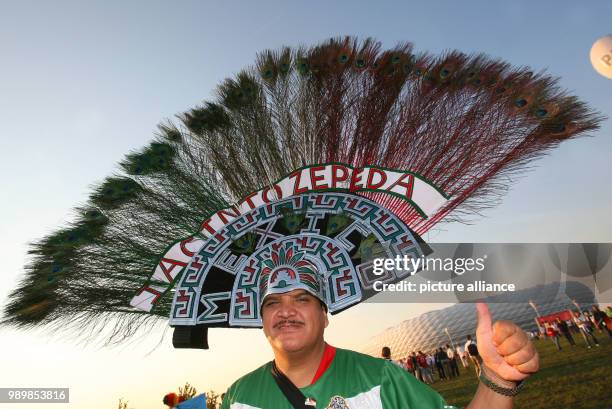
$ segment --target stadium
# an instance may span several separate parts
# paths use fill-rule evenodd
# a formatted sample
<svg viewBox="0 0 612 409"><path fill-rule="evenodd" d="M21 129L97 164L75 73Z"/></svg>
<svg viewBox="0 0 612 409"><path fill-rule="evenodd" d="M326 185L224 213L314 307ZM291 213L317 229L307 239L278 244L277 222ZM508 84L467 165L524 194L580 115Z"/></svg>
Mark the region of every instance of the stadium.
<svg viewBox="0 0 612 409"><path fill-rule="evenodd" d="M463 345L468 334L473 336L476 326L476 317L474 305L470 303L460 303L443 309L431 311L414 318L402 322L373 337L367 344L360 348L361 352L378 357L383 346L390 347L394 359L403 358L414 351L428 351L446 344ZM514 322L526 331L537 330L535 306L539 315L543 316L570 309L578 309L573 301L578 300L581 309L587 309L597 303L592 290L578 282L571 281L564 283L554 283L517 291L511 295L506 294L493 296L485 299L495 320L509 320Z"/></svg>

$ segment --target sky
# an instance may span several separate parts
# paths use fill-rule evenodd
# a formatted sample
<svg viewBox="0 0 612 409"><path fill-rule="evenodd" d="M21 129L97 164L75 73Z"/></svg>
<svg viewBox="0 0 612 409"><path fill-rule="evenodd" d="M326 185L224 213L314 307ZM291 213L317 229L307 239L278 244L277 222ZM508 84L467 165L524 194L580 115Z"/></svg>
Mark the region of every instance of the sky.
<svg viewBox="0 0 612 409"><path fill-rule="evenodd" d="M287 45L312 44L337 35L375 36L387 48L401 41L413 41L416 50L436 53L450 49L484 53L561 77L561 84L601 113L612 116L612 81L597 74L590 65L589 50L594 40L611 32L612 3L606 0L585 2L553 1L472 2L312 1L209 2L205 1L62 1L46 2L0 0L0 185L0 254L1 260L0 307L23 273L27 244L69 221L73 206L86 200L91 185L113 172L124 155L149 143L158 123L211 98L217 83L252 63L258 51ZM0 327L0 387L71 387L71 404L56 404L54 408L113 408L121 396L135 409L162 408L161 397L188 381L201 392L212 389L222 391L238 377L272 358L264 336L257 330L211 330L211 351L173 350L170 331L162 322L156 331L126 346L111 348L76 344L71 340L39 331L24 332ZM567 142L537 163L525 177L517 181L503 202L470 225L447 224L425 236L426 240L441 242L612 242L611 129L609 120L593 136ZM354 348L391 325L442 305L390 304L368 303L334 316L326 337L333 345ZM22 404L20 408L43 408L48 406Z"/></svg>

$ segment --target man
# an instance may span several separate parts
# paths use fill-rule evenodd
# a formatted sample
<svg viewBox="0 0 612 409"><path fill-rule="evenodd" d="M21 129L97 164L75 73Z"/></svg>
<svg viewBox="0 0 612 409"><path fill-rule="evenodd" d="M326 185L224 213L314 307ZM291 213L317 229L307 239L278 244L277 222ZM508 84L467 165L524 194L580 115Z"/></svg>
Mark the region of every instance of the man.
<svg viewBox="0 0 612 409"><path fill-rule="evenodd" d="M561 351L562 349L559 338L559 333L555 327L550 323L546 322L544 325L546 332L547 337L551 339L555 345L558 351Z"/></svg>
<svg viewBox="0 0 612 409"><path fill-rule="evenodd" d="M414 368L414 374L416 378L420 381L423 381L422 372L420 367L418 363L417 355L415 351L413 351L411 356L410 357L411 360Z"/></svg>
<svg viewBox="0 0 612 409"><path fill-rule="evenodd" d="M458 377L459 373L456 354L454 349L448 344L446 344L446 351L448 359L450 372L450 377Z"/></svg>
<svg viewBox="0 0 612 409"><path fill-rule="evenodd" d="M456 345L456 352L458 357L459 357L464 368L468 368L469 364L469 362L464 347L460 345Z"/></svg>
<svg viewBox="0 0 612 409"><path fill-rule="evenodd" d="M382 347L381 356L383 359L393 363L398 366L402 367L401 363L397 361L391 359L391 351L389 347L387 346Z"/></svg>
<svg viewBox="0 0 612 409"><path fill-rule="evenodd" d="M595 327L599 329L599 331L605 330L609 337L612 337L612 333L608 327L606 323L607 316L604 312L600 310L598 306L594 305L592 308L592 315Z"/></svg>
<svg viewBox="0 0 612 409"><path fill-rule="evenodd" d="M426 355L421 351L418 352L417 361L419 367L420 367L422 379L424 383L428 384L432 384L434 383L432 370L429 366L428 360Z"/></svg>
<svg viewBox="0 0 612 409"><path fill-rule="evenodd" d="M592 332L592 328L591 323L588 317L578 311L574 311L574 321L578 327L584 339L588 349L592 347L591 339L598 348L600 346L598 341Z"/></svg>
<svg viewBox="0 0 612 409"><path fill-rule="evenodd" d="M185 397L172 392L165 395L162 400L163 404L167 406L171 409L176 407L179 403L183 402L187 399Z"/></svg>
<svg viewBox="0 0 612 409"><path fill-rule="evenodd" d="M479 377L481 373L481 359L478 348L476 342L472 339L471 335L468 335L465 345L465 348L468 353L470 359L475 366L476 376Z"/></svg>
<svg viewBox="0 0 612 409"><path fill-rule="evenodd" d="M435 358L433 354L435 351L432 353L428 353L426 354L428 367L429 369L429 374L431 378L432 383L434 383L435 382L433 369L435 365Z"/></svg>
<svg viewBox="0 0 612 409"><path fill-rule="evenodd" d="M574 340L570 332L569 326L567 324L564 320L561 320L558 316L556 319L557 326L559 330L559 331L568 341L571 346L575 346L576 345Z"/></svg>
<svg viewBox="0 0 612 409"><path fill-rule="evenodd" d="M416 361L414 358L414 353L413 351L412 355L408 355L405 359L405 367L408 372L414 376L416 376L415 372L416 368Z"/></svg>
<svg viewBox="0 0 612 409"><path fill-rule="evenodd" d="M435 356L436 362L436 366L440 380L445 380L450 377L450 375L447 367L447 363L448 359L446 354L440 346L436 351Z"/></svg>
<svg viewBox="0 0 612 409"><path fill-rule="evenodd" d="M306 272L307 277L299 277L291 283L260 283L261 304L260 309L264 332L273 351L275 359L236 381L228 390L222 405L222 409L288 409L293 408L374 409L449 408L434 390L418 381L396 365L384 360L331 346L324 341L324 331L328 324L326 301L322 281ZM477 331L481 344L485 375L469 408L506 409L512 408L512 396L517 390L517 384L539 369L539 357L523 331L510 322L498 322L493 326L488 308L484 303L477 306L479 320Z"/></svg>

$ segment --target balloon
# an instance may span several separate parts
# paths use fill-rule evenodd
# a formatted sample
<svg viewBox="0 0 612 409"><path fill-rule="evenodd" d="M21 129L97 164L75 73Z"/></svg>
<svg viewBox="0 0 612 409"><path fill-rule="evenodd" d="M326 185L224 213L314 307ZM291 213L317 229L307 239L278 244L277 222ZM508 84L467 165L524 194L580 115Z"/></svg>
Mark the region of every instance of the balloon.
<svg viewBox="0 0 612 409"><path fill-rule="evenodd" d="M612 35L607 35L597 40L593 45L590 52L591 63L597 72L606 77L612 79Z"/></svg>

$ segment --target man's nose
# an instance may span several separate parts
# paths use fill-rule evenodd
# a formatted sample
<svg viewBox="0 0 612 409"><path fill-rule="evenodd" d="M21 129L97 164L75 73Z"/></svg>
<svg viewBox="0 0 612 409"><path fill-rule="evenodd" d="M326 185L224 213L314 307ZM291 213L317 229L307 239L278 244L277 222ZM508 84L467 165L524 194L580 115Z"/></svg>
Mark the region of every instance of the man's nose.
<svg viewBox="0 0 612 409"><path fill-rule="evenodd" d="M279 307L278 314L283 317L288 317L292 316L296 314L296 310L294 304L291 300L282 300L280 303Z"/></svg>

